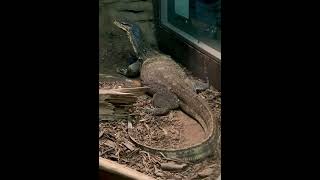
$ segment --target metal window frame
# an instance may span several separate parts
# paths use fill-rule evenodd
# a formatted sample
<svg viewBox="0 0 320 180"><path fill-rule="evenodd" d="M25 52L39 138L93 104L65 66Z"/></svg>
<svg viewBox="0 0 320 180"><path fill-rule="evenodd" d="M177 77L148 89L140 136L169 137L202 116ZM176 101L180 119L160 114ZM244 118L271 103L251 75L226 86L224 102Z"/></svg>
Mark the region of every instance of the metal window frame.
<svg viewBox="0 0 320 180"><path fill-rule="evenodd" d="M163 3L163 0L152 0L153 4L154 14L154 21L157 44L159 50L173 57L174 60L183 65L192 72L195 76L204 80L208 78L210 85L213 85L217 90L221 91L221 55L220 50L217 54L211 53L197 44L198 43L193 43L182 35L173 30L169 27L165 25L161 19L161 14L163 15L163 12L161 13L161 3Z"/></svg>
<svg viewBox="0 0 320 180"><path fill-rule="evenodd" d="M175 33L186 41L191 45L204 53L209 55L215 59L217 61L221 61L221 52L217 50L198 40L192 36L185 32L177 28L173 25L168 22L168 19L167 14L168 16L167 8L161 8L163 7L167 7L167 1L169 0L161 0L158 6L159 6L159 26L162 28L164 28L169 31L172 31L172 33Z"/></svg>

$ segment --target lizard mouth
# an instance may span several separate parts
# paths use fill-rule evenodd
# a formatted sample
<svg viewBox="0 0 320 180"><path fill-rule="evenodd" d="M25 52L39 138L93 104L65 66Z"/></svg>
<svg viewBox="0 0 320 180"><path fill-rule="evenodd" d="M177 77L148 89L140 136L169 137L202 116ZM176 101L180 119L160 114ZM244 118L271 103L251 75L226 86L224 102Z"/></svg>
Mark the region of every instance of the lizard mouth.
<svg viewBox="0 0 320 180"><path fill-rule="evenodd" d="M114 20L114 22L113 22L116 26L125 31L128 32L130 28L130 25L128 23L117 21L119 20Z"/></svg>

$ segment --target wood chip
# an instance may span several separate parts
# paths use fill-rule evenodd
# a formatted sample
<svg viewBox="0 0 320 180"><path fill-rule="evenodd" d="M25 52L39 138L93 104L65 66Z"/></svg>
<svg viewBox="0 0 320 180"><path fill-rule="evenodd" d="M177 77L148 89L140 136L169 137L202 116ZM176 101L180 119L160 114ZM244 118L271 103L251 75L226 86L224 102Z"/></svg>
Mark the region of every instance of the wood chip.
<svg viewBox="0 0 320 180"><path fill-rule="evenodd" d="M126 140L126 141L122 143L125 147L126 146L129 150L134 151L135 149L135 145L130 142L131 141Z"/></svg>
<svg viewBox="0 0 320 180"><path fill-rule="evenodd" d="M217 164L212 164L207 167L212 168L218 168L216 167L220 165Z"/></svg>
<svg viewBox="0 0 320 180"><path fill-rule="evenodd" d="M100 138L103 136L104 132L105 131L100 131L99 135L99 139Z"/></svg>
<svg viewBox="0 0 320 180"><path fill-rule="evenodd" d="M155 168L154 172L156 176L160 177L164 177L166 175L162 172L154 165L154 170Z"/></svg>
<svg viewBox="0 0 320 180"><path fill-rule="evenodd" d="M175 175L173 176L175 180L181 180L182 178L182 177L178 175Z"/></svg>
<svg viewBox="0 0 320 180"><path fill-rule="evenodd" d="M115 148L116 147L116 143L110 140L106 140L104 144L112 148Z"/></svg>
<svg viewBox="0 0 320 180"><path fill-rule="evenodd" d="M187 168L187 164L184 163L180 164L173 162L169 162L167 163L160 163L161 168L162 170L171 171L181 170L185 168L186 166Z"/></svg>
<svg viewBox="0 0 320 180"><path fill-rule="evenodd" d="M201 178L201 180L213 180L213 178L211 177L204 177L206 178Z"/></svg>
<svg viewBox="0 0 320 180"><path fill-rule="evenodd" d="M140 151L140 152L144 153L148 156L149 162L151 159L150 158L150 154L148 152L144 151Z"/></svg>
<svg viewBox="0 0 320 180"><path fill-rule="evenodd" d="M149 132L150 130L150 128L145 122L144 125Z"/></svg>
<svg viewBox="0 0 320 180"><path fill-rule="evenodd" d="M164 177L166 175L164 173L160 172L155 172L155 175L159 177Z"/></svg>
<svg viewBox="0 0 320 180"><path fill-rule="evenodd" d="M142 119L138 121L143 122L147 120L148 119Z"/></svg>
<svg viewBox="0 0 320 180"><path fill-rule="evenodd" d="M202 178L209 176L212 174L213 174L214 169L212 168L207 168L203 170L198 173L198 176Z"/></svg>
<svg viewBox="0 0 320 180"><path fill-rule="evenodd" d="M112 160L118 160L118 156L117 156L113 154L109 156L109 159Z"/></svg>
<svg viewBox="0 0 320 180"><path fill-rule="evenodd" d="M221 174L220 174L216 180L221 180Z"/></svg>
<svg viewBox="0 0 320 180"><path fill-rule="evenodd" d="M168 133L165 129L160 127L160 128L164 133L164 135L167 135Z"/></svg>

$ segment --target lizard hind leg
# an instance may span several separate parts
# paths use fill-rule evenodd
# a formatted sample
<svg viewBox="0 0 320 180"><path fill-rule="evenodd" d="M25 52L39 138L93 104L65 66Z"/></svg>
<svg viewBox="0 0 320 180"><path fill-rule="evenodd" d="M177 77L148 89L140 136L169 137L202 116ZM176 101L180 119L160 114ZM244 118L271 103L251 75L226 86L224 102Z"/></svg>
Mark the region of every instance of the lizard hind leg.
<svg viewBox="0 0 320 180"><path fill-rule="evenodd" d="M177 109L179 106L179 101L178 97L174 94L168 91L159 91L154 94L153 97L152 101L153 105L155 108L152 112L153 115L165 115L171 111L169 110Z"/></svg>

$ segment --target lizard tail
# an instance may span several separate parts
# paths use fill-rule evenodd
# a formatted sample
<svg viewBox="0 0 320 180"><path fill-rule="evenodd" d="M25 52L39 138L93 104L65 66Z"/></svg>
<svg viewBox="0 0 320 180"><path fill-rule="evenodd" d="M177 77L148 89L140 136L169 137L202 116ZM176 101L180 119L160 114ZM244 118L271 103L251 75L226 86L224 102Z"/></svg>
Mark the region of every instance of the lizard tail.
<svg viewBox="0 0 320 180"><path fill-rule="evenodd" d="M207 134L208 129L206 123L201 117L202 116L197 115L199 114L197 113L191 108L186 104L184 102L180 101L179 106L180 104L180 107L182 110L183 111L187 114L193 118L199 123L206 134Z"/></svg>

